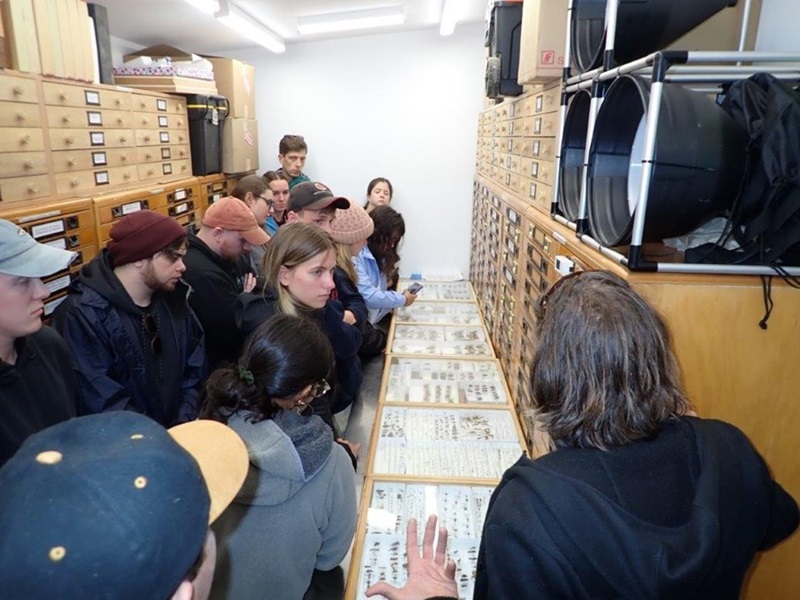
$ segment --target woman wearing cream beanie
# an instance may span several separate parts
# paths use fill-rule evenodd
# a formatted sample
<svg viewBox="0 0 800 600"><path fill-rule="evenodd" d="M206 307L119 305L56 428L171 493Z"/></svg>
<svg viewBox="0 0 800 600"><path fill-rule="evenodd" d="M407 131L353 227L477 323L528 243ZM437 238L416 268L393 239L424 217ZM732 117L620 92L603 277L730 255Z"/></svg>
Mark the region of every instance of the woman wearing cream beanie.
<svg viewBox="0 0 800 600"><path fill-rule="evenodd" d="M366 244L374 229L374 223L366 210L351 200L349 209L337 209L332 225L331 235L337 247L337 265L334 272L335 291L346 310L344 320L352 319L351 324L355 324L362 332L361 356L366 358L380 354L386 346L386 335L368 322L366 305L357 288L358 279L352 260Z"/></svg>

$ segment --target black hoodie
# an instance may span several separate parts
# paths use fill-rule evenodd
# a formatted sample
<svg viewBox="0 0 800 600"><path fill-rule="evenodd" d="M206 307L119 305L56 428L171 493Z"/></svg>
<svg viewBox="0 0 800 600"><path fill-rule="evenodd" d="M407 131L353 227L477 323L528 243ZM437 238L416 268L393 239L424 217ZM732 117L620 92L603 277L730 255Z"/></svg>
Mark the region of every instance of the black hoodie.
<svg viewBox="0 0 800 600"><path fill-rule="evenodd" d="M188 238L188 247L184 262L187 269L183 277L193 290L189 302L201 323L206 335L206 345L210 368L215 369L225 363L235 363L241 353L244 337L236 326L234 315L238 298L243 291L245 277L250 271L249 258L246 254L233 261L226 260L218 255L196 235L190 234Z"/></svg>
<svg viewBox="0 0 800 600"><path fill-rule="evenodd" d="M757 552L769 548L790 535L798 526L798 505L771 477L765 464L741 430L720 421L685 418L667 425L657 437L607 451L579 448L561 448L534 461L524 457L507 471L492 497L485 522L478 563L474 598L492 600L529 598L612 599L739 599L742 581Z"/></svg>
<svg viewBox="0 0 800 600"><path fill-rule="evenodd" d="M187 304L188 286L180 282L173 292L154 294L150 306L145 309L136 305L114 273L107 250L83 267L77 281L73 283L67 298L56 310L53 323L64 338L74 357L85 413L124 409L144 413L166 427L196 418L200 386L204 381L207 372L202 330L194 314ZM143 322L148 312L156 324L158 341L146 331Z"/></svg>

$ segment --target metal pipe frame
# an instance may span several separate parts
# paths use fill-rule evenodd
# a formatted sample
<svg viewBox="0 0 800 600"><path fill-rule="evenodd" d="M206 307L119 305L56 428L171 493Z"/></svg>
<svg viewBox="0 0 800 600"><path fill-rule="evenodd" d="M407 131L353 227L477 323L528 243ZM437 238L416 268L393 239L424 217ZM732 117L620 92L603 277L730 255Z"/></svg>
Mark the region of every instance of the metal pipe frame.
<svg viewBox="0 0 800 600"><path fill-rule="evenodd" d="M582 234L588 232L588 172L591 154L591 148L597 115L603 102L603 89L599 83L592 89L592 96L590 101L589 116L583 166L581 178L581 189L578 216L576 221L577 231Z"/></svg>
<svg viewBox="0 0 800 600"><path fill-rule="evenodd" d="M745 275L777 275L776 269L767 266L749 265L718 265L667 263L653 263L643 260L642 249L645 219L652 173L659 114L664 83L724 83L748 77L757 72L768 72L783 80L800 80L800 68L774 66L741 66L746 62L773 63L800 62L800 54L750 51L744 51L752 1L746 0L741 25L738 51L659 51L623 65L612 68L619 0L608 0L606 7L606 45L602 67L570 77L572 48L571 21L574 9L573 0L569 0L567 15L567 28L564 70L562 80L562 101L559 123L554 191L552 202L552 217L558 222L574 230L579 241L632 270L641 270L676 273ZM628 257L602 245L581 229L581 222L585 223L587 214L587 180L589 156L596 117L603 97L596 97L594 92L602 90L601 84L615 79L622 75L635 73L651 78L650 98L648 103L644 154L642 158L642 181L635 210L631 244ZM580 209L577 222L572 222L557 213L561 148L568 98L577 91L592 87L592 96L583 171ZM800 267L786 267L781 270L792 276L800 276Z"/></svg>

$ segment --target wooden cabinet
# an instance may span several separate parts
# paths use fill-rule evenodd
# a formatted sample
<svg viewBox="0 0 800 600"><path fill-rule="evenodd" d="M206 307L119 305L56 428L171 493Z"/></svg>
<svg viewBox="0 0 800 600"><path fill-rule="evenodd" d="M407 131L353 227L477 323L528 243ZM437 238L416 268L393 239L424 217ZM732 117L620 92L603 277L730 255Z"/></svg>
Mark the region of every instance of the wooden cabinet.
<svg viewBox="0 0 800 600"><path fill-rule="evenodd" d="M631 272L579 240L573 231L550 217L556 145L558 87L531 91L510 102L516 109L490 107L479 118L478 171L473 188L470 276L496 352L509 381L509 385L530 454L537 456L549 450L549 442L538 426L530 396L529 377L535 346L533 300L560 276L555 266L558 256L572 260L576 269L608 269L626 279L662 313L669 325L687 393L701 416L729 421L744 431L765 459L777 480L796 498L800 498L800 403L797 398L792 349L800 337L800 292L774 277L771 291L774 307L766 331L757 325L765 311L762 283L759 277ZM796 558L800 553L800 535L796 534L777 548L760 557L746 588L745 598L790 598L800 589L800 570Z"/></svg>

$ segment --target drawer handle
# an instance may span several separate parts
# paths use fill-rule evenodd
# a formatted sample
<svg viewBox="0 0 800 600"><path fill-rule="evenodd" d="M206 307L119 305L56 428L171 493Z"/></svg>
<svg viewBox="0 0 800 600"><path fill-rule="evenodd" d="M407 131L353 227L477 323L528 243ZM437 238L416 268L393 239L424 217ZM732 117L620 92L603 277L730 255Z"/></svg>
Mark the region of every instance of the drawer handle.
<svg viewBox="0 0 800 600"><path fill-rule="evenodd" d="M145 136L144 139L145 142L149 142L151 138L149 137L151 136Z"/></svg>
<svg viewBox="0 0 800 600"><path fill-rule="evenodd" d="M150 153L148 153L145 155L146 159L150 159L152 158L152 154Z"/></svg>
<svg viewBox="0 0 800 600"><path fill-rule="evenodd" d="M149 125L149 119L147 118L142 118L142 125L145 126Z"/></svg>
<svg viewBox="0 0 800 600"><path fill-rule="evenodd" d="M16 120L19 122L24 122L28 120L28 116L26 112L20 111L17 112Z"/></svg>
<svg viewBox="0 0 800 600"><path fill-rule="evenodd" d="M68 116L64 116L63 118L62 116L62 123L67 124L68 124L72 121L71 120Z"/></svg>
<svg viewBox="0 0 800 600"><path fill-rule="evenodd" d="M140 105L142 109L146 109L147 107L147 105L145 101L142 101L140 104Z"/></svg>
<svg viewBox="0 0 800 600"><path fill-rule="evenodd" d="M33 162L28 160L29 161L25 161L24 165L23 165L26 170L32 170L34 167L35 166Z"/></svg>
<svg viewBox="0 0 800 600"><path fill-rule="evenodd" d="M37 193L38 191L38 187L36 184L32 183L33 184L29 184L28 189L29 192L32 193Z"/></svg>
<svg viewBox="0 0 800 600"><path fill-rule="evenodd" d="M130 179L131 176L130 173L125 173L123 176L124 179L126 180Z"/></svg>
<svg viewBox="0 0 800 600"><path fill-rule="evenodd" d="M77 164L75 159L74 158L70 158L69 160L68 158L67 164L68 166L73 167Z"/></svg>
<svg viewBox="0 0 800 600"><path fill-rule="evenodd" d="M115 101L116 106L122 106L122 102L121 99L117 98Z"/></svg>
<svg viewBox="0 0 800 600"><path fill-rule="evenodd" d="M127 154L124 154L120 156L121 163L122 162L126 162L128 161L128 157Z"/></svg>
<svg viewBox="0 0 800 600"><path fill-rule="evenodd" d="M20 86L15 86L12 91L12 93L16 96L22 96L24 93L24 89Z"/></svg>
<svg viewBox="0 0 800 600"><path fill-rule="evenodd" d="M120 117L117 120L117 124L119 125L123 125L124 123L124 119Z"/></svg>
<svg viewBox="0 0 800 600"><path fill-rule="evenodd" d="M79 184L79 179L77 178L72 178L70 181L70 186L73 187L77 187Z"/></svg>
<svg viewBox="0 0 800 600"><path fill-rule="evenodd" d="M30 136L31 135L27 134L20 138L20 144L24 146L28 145L30 141Z"/></svg>
<svg viewBox="0 0 800 600"><path fill-rule="evenodd" d="M65 93L62 92L59 96L59 99L63 101L67 101L68 97Z"/></svg>
<svg viewBox="0 0 800 600"><path fill-rule="evenodd" d="M65 144L70 145L74 143L74 141L75 141L73 136L69 136L65 138Z"/></svg>
<svg viewBox="0 0 800 600"><path fill-rule="evenodd" d="M118 139L120 139L120 143L125 143L127 142L127 138L123 136L122 136Z"/></svg>

